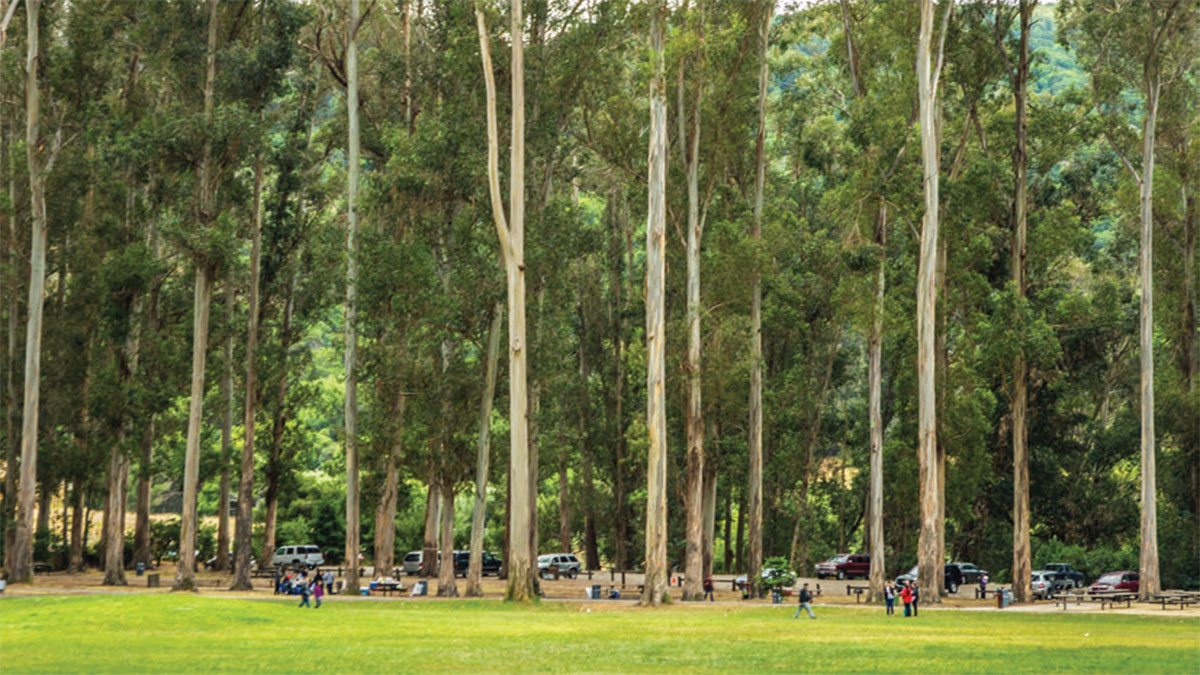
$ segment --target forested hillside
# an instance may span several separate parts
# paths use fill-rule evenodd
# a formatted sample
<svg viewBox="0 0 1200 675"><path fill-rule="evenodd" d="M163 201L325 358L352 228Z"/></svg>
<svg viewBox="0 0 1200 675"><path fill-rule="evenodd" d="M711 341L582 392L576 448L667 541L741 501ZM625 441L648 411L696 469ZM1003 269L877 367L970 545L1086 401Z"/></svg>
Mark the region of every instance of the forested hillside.
<svg viewBox="0 0 1200 675"><path fill-rule="evenodd" d="M970 561L1009 582L1015 566L1067 560L1088 575L1146 568L1144 520L1151 504L1162 587L1200 587L1200 409L1195 238L1200 221L1200 7L1193 2L965 2L932 8L933 125L919 121L921 1L853 0L792 4L734 1L524 0L522 70L513 70L511 4L485 0L172 0L160 2L9 0L0 63L0 188L4 434L3 547L8 579L35 561L70 570L101 566L116 585L127 566L190 551L224 569L268 562L277 545L317 544L328 562L346 558L348 530L360 531L363 562L390 569L410 550L471 549L473 505L486 482L483 548L510 559L514 512L529 520L530 553L575 551L588 568L644 569L648 508L665 499L666 562L695 582L714 571L759 573L765 559L779 556L804 575L834 552L872 553L888 579L918 563L919 540L936 536L941 559ZM662 197L662 332L655 327L655 195ZM934 295L931 334L919 330L918 286L927 273ZM654 415L656 345L663 355L662 428ZM654 172L655 134L664 134L665 175ZM521 407L511 401L514 358L520 358ZM513 121L514 79L524 96L522 127ZM925 207L930 167L938 180L934 214ZM530 478L513 470L526 434ZM28 518L33 557L22 556L22 518ZM936 388L927 391L917 374L928 358ZM651 467L665 449L665 494ZM518 225L523 231L520 266L509 257ZM665 96L665 118L651 123L656 91ZM937 422L922 432L924 395Z"/></svg>

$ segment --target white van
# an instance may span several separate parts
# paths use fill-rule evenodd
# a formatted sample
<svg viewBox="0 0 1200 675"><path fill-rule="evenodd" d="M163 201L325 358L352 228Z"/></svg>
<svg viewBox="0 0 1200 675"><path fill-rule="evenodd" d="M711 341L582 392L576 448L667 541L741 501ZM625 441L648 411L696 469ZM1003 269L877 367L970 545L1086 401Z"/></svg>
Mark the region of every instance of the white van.
<svg viewBox="0 0 1200 675"><path fill-rule="evenodd" d="M311 568L324 564L324 558L317 546L307 545L305 546L286 546L278 548L274 553L272 564L276 566L284 566L295 567L304 566Z"/></svg>

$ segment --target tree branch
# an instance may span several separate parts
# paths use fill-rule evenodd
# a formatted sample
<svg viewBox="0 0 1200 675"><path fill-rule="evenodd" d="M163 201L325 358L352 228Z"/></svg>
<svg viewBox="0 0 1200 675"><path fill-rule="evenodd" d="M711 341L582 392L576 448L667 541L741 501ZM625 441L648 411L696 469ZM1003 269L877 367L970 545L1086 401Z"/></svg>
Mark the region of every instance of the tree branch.
<svg viewBox="0 0 1200 675"><path fill-rule="evenodd" d="M1133 176L1136 182L1140 185L1142 182L1141 174L1135 168L1125 153L1106 130L1103 134L1113 149Z"/></svg>
<svg viewBox="0 0 1200 675"><path fill-rule="evenodd" d="M488 143L488 181L494 221L498 236L503 259L507 262L513 256L512 243L504 212L504 207L500 190L498 170L498 135L496 105L496 88L493 68L490 53L490 42L482 9L476 2L475 11L486 90L487 133Z"/></svg>

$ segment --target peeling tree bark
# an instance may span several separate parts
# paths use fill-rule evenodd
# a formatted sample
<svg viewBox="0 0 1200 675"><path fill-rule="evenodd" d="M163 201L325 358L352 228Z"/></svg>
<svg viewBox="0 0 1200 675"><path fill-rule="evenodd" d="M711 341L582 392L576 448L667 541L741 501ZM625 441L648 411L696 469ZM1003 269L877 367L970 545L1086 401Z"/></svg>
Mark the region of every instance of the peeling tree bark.
<svg viewBox="0 0 1200 675"><path fill-rule="evenodd" d="M932 67L934 8L932 0L920 0L920 28L917 55L919 114L923 167L925 209L920 238L917 291L918 393L919 444L918 448L921 527L918 545L918 574L921 593L926 602L940 603L942 572L937 535L941 518L938 481L935 384L935 310L937 302L936 263L938 232L938 151L935 119L936 109L937 76Z"/></svg>
<svg viewBox="0 0 1200 675"><path fill-rule="evenodd" d="M359 26L359 0L350 0L348 31L348 45L346 55L348 135L348 216L346 252L347 261L344 364L345 374L345 444L347 479L345 563L347 567L346 590L357 595L359 588L358 560L360 543L359 491L359 465L357 417L358 410L357 391L357 342L356 321L357 299L357 206L360 156L357 45L357 34Z"/></svg>
<svg viewBox="0 0 1200 675"><path fill-rule="evenodd" d="M449 479L445 479L442 484L441 494L442 502L441 535L440 539L441 549L441 562L439 572L437 597L458 597L454 556L453 534L454 516L454 482Z"/></svg>
<svg viewBox="0 0 1200 675"><path fill-rule="evenodd" d="M667 501L664 350L665 344L665 202L667 147L667 121L663 53L666 6L662 1L651 10L650 46L653 74L650 84L649 199L646 238L647 429L649 436L645 538L645 583L640 605L657 606L669 600L667 546Z"/></svg>
<svg viewBox="0 0 1200 675"><path fill-rule="evenodd" d="M762 535L762 467L763 463L762 440L763 413L762 408L762 320L761 315L762 293L761 275L756 265L752 285L751 310L751 366L749 408L749 559L748 584L752 596L756 594L760 579L763 552ZM753 223L751 237L756 243L762 240L763 195L766 177L765 147L769 33L771 19L774 12L774 0L768 0L759 29L759 52L760 64L758 98L758 127L755 152L756 173ZM746 515L739 513L739 541L741 532L740 528ZM741 565L741 553L739 549L739 568Z"/></svg>
<svg viewBox="0 0 1200 675"><path fill-rule="evenodd" d="M527 366L524 237L524 147L525 126L523 26L522 3L518 0L511 4L511 98L512 120L510 162L510 213L506 223L499 185L498 164L498 136L496 116L496 92L487 30L481 7L475 6L487 95L488 174L491 203L507 280L509 316L508 336L509 340L510 466L508 583L505 597L510 601L529 602L534 599L534 559L530 552L535 533L531 529L532 514L527 505L536 500L536 487L531 476L528 431Z"/></svg>
<svg viewBox="0 0 1200 675"><path fill-rule="evenodd" d="M1030 492L1029 455L1027 443L1027 370L1025 354L1023 348L1017 356L1013 368L1012 417L1013 470L1014 474L1013 541L1013 593L1015 602L1032 602L1032 566L1030 536ZM1021 0L1019 8L1020 18L1019 50L1017 68L1012 78L1016 116L1015 126L1016 140L1013 162L1015 180L1014 209L1014 234L1010 259L1011 275L1019 298L1024 299L1026 295L1027 166L1026 138L1027 120L1028 43L1033 7L1037 1Z"/></svg>

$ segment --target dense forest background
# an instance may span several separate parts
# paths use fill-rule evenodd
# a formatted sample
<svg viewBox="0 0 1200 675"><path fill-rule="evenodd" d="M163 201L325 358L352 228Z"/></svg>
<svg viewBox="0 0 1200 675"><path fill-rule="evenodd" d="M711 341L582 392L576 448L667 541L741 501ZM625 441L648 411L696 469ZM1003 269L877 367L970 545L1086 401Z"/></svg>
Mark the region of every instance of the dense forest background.
<svg viewBox="0 0 1200 675"><path fill-rule="evenodd" d="M179 550L196 269L213 277L199 472L199 548L204 559L229 549L244 437L253 230L262 225L254 391L253 551L312 542L333 562L344 555L346 493L344 376L347 17L344 2L265 0L219 2L213 108L204 109L208 6L204 2L42 2L40 14L41 139L48 221L34 558L58 568L103 564L102 536L89 514L105 511L115 486L145 531L123 522L126 564ZM782 4L770 24L763 236L751 237L759 64L754 2L672 2L665 49L669 127L666 312L669 559L681 568L685 543L687 320L685 237L690 163L694 163L704 237L700 253L703 415L716 571L745 571L752 271L761 272L763 351L763 556L782 556L803 573L831 553L867 551L868 348L878 268L887 276L883 307L884 533L890 575L909 569L918 553L915 289L922 192L913 59L919 15L911 1ZM1094 40L1093 1L1038 5L1030 37L1028 292L1021 298L1011 282L1013 99L1008 70L1016 35L991 2L961 2L947 25L939 127L942 183L938 321L938 428L945 459L945 552L1008 581L1013 560L1012 360L1027 358L1033 566L1065 559L1090 576L1139 566L1138 190L1120 155L1135 157L1145 101L1115 46ZM363 553L373 561L381 527L394 528L394 554L423 548L443 490L454 490L454 548L468 549L479 409L491 318L506 289L487 192L484 86L474 2L381 0L365 3L357 38L362 147L357 300ZM526 1L526 260L531 447L537 458L537 537L541 551L575 550L589 567L639 568L643 559L647 444L644 296L648 55L645 6L624 0ZM1200 179L1200 75L1191 60L1161 91L1154 190L1154 310L1159 546L1164 587L1200 587L1200 438L1195 271ZM31 224L26 129L26 7L14 9L0 56L0 225L3 276L4 546L10 547L20 446ZM490 424L492 458L485 549L505 550L508 382L502 358ZM485 1L500 90L508 87L506 9ZM395 498L395 519L377 518L377 504ZM859 83L848 60L846 35L853 35ZM213 186L210 206L197 207L203 181ZM872 231L883 204L887 237ZM399 472L394 494L387 488L389 464Z"/></svg>

